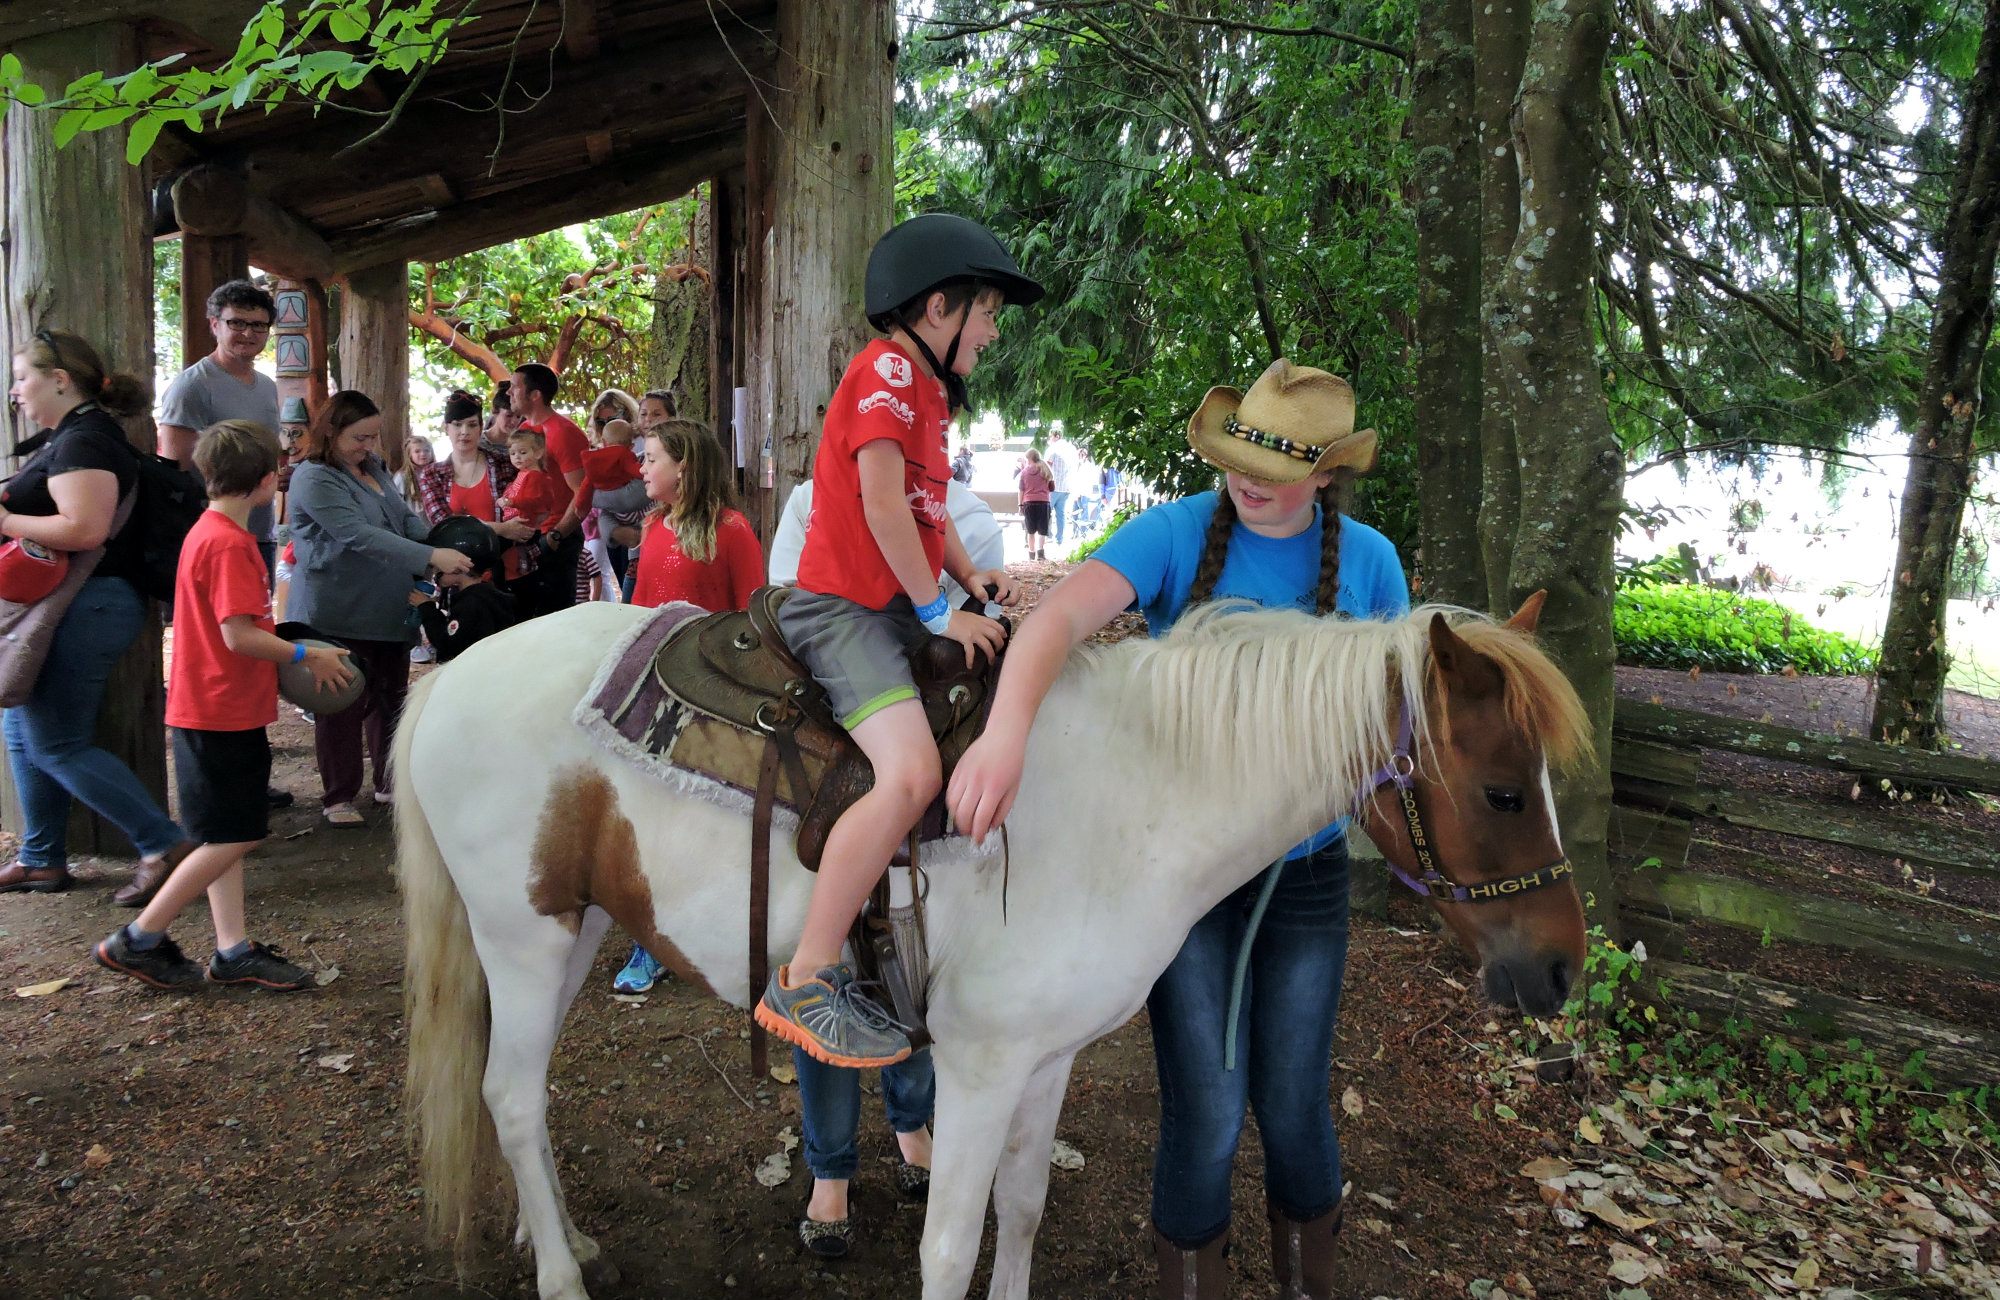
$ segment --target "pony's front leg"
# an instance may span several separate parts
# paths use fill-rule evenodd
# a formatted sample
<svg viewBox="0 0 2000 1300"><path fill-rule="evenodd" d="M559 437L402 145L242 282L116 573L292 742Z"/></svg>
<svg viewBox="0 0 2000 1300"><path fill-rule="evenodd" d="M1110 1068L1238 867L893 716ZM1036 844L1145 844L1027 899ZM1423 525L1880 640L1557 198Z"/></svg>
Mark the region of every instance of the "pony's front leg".
<svg viewBox="0 0 2000 1300"><path fill-rule="evenodd" d="M573 946L572 937L555 922L546 923L553 934L535 936L536 942L510 935L505 943L479 943L488 981L492 1013L491 1033L482 1091L504 1155L514 1176L522 1224L535 1254L539 1300L588 1300L556 1178L546 1122L548 1061L560 1026L565 966Z"/></svg>
<svg viewBox="0 0 2000 1300"><path fill-rule="evenodd" d="M997 1221L996 1246L989 1300L1027 1300L1034 1239L1045 1208L1054 1138L1074 1055L1042 1064L1030 1078L1016 1109L994 1184L994 1205Z"/></svg>
<svg viewBox="0 0 2000 1300"><path fill-rule="evenodd" d="M1014 1113L1033 1066L994 1058L990 1050L953 1051L947 1043L933 1048L937 1073L936 1128L932 1174L921 1250L922 1300L965 1300L980 1247L986 1207Z"/></svg>

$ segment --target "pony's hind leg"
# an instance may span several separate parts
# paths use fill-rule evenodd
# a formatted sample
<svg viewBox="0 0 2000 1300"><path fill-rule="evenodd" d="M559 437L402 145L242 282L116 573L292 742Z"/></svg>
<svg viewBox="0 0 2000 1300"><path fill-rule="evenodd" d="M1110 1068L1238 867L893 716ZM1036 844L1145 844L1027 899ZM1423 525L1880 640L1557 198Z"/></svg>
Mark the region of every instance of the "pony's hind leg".
<svg viewBox="0 0 2000 1300"><path fill-rule="evenodd" d="M990 1300L1027 1300L1034 1239L1045 1209L1053 1143L1074 1055L1045 1063L1031 1076L1015 1111L994 1182L996 1241Z"/></svg>
<svg viewBox="0 0 2000 1300"><path fill-rule="evenodd" d="M514 1176L522 1226L534 1250L539 1300L588 1300L559 1188L547 1131L547 1071L560 1023L565 970L574 938L556 922L546 922L547 932L526 936L510 936L505 943L479 943L489 986L492 1020L483 1093L503 1153Z"/></svg>

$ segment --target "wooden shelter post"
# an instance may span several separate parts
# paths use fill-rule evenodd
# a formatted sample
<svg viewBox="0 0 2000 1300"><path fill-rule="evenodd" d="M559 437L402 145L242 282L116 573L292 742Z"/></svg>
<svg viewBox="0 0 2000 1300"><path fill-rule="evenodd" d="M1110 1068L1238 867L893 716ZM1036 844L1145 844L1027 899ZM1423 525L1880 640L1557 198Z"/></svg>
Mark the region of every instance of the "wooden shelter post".
<svg viewBox="0 0 2000 1300"><path fill-rule="evenodd" d="M210 293L221 284L249 276L248 243L241 235L202 235L186 234L182 236L181 325L181 367L191 366L203 356L214 351L215 342L207 324L206 302Z"/></svg>
<svg viewBox="0 0 2000 1300"><path fill-rule="evenodd" d="M149 378L153 371L152 259L146 174L125 162L125 128L81 133L62 150L53 143L57 114L16 109L6 115L0 161L0 228L7 232L0 261L0 300L4 300L3 344L9 357L40 328L60 328L88 339L113 369ZM160 627L155 614L109 680L97 741L128 764L164 807L166 796L164 693ZM105 22L22 40L10 47L30 81L60 87L86 72L127 70L137 64L136 34L129 26ZM71 821L67 846L73 854L125 853L124 836L78 807ZM0 764L0 820L18 831L20 810L9 772ZM127 427L134 445L151 451L150 422L140 416ZM9 451L29 432L17 416L10 416Z"/></svg>
<svg viewBox="0 0 2000 1300"><path fill-rule="evenodd" d="M340 387L360 390L376 402L383 415L381 454L393 470L402 468L405 451L404 442L409 429L409 263L397 261L349 274L341 302L339 325Z"/></svg>
<svg viewBox="0 0 2000 1300"><path fill-rule="evenodd" d="M756 276L761 292L759 353L766 361L757 383L757 442L769 436L775 464L768 484L760 462L751 474L767 524L797 483L808 477L830 396L848 361L872 334L862 315L864 271L869 250L889 224L893 210L892 123L896 20L891 0L858 0L841 6L790 0L780 8L778 84L768 129L770 222ZM748 165L760 165L753 149Z"/></svg>

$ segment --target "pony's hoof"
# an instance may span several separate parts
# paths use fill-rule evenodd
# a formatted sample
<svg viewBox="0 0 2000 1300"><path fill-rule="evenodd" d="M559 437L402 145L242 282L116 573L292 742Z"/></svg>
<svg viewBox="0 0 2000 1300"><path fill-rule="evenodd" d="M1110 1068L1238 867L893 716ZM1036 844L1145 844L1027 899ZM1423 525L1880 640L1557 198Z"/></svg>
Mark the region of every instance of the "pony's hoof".
<svg viewBox="0 0 2000 1300"><path fill-rule="evenodd" d="M621 1271L608 1254L600 1253L595 1258L579 1262L585 1282L593 1290L618 1286L622 1280Z"/></svg>

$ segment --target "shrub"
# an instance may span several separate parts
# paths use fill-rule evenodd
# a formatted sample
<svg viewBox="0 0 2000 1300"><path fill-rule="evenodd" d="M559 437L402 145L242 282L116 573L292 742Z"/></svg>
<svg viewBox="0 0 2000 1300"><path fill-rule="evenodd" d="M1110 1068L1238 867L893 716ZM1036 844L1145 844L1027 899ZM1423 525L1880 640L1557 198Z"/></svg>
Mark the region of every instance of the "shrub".
<svg viewBox="0 0 2000 1300"><path fill-rule="evenodd" d="M1718 589L1684 584L1643 584L1618 589L1614 605L1614 629L1619 663L1675 669L1696 668L1734 672L1773 672L1789 667L1800 673L1815 675L1858 675L1875 671L1876 651L1842 634L1819 629L1779 604Z"/></svg>
<svg viewBox="0 0 2000 1300"><path fill-rule="evenodd" d="M1101 545L1125 523L1139 512L1136 505L1128 503L1117 508L1101 531L1093 537L1078 545L1068 557L1068 564L1080 564L1090 558Z"/></svg>

